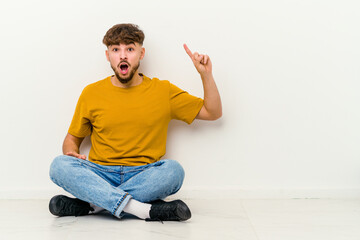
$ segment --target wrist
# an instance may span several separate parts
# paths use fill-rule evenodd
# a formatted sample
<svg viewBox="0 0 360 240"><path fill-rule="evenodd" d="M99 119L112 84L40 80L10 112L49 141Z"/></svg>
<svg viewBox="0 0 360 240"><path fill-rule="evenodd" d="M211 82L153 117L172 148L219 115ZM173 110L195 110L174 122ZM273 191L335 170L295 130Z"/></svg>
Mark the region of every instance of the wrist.
<svg viewBox="0 0 360 240"><path fill-rule="evenodd" d="M200 74L201 78L204 79L212 78L213 77L212 72L203 72L201 73Z"/></svg>
<svg viewBox="0 0 360 240"><path fill-rule="evenodd" d="M213 78L212 72L206 72L204 73L200 73L201 79L203 80L207 80Z"/></svg>

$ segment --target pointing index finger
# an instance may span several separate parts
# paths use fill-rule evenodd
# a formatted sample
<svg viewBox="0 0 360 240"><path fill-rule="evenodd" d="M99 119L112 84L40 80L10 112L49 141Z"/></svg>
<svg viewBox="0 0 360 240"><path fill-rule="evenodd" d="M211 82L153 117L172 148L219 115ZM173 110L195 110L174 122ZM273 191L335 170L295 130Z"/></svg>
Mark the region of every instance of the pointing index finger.
<svg viewBox="0 0 360 240"><path fill-rule="evenodd" d="M186 52L192 60L194 59L193 55L191 51L187 46L185 43L183 46Z"/></svg>

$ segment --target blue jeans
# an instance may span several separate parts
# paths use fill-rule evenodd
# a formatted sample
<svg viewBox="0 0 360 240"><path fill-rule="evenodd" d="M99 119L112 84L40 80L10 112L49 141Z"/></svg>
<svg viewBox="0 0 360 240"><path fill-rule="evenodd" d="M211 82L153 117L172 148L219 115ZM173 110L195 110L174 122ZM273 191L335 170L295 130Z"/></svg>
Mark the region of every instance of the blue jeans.
<svg viewBox="0 0 360 240"><path fill-rule="evenodd" d="M109 166L99 165L92 162L65 155L62 155L55 158L52 163L50 169L50 177L53 182L76 197L82 200L93 204L109 211L115 216L119 218L123 215L122 210L131 198L141 202L150 202L158 199L162 199L177 192L182 185L184 177L184 171L181 165L177 161L171 160L161 160L151 164L133 167L125 166Z"/></svg>

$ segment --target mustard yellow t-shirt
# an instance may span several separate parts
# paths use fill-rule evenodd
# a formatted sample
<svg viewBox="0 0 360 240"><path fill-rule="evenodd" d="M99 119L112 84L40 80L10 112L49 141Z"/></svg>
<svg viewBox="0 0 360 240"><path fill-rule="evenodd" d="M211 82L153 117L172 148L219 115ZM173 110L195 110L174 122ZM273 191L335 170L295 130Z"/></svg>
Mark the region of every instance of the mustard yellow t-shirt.
<svg viewBox="0 0 360 240"><path fill-rule="evenodd" d="M191 95L172 84L168 81L155 78L151 79L143 75L143 81L140 85L129 88L122 88L114 86L111 82L111 76L97 82L91 84L85 87L79 98L76 108L68 133L74 136L82 138L91 134L91 142L92 144L89 155L89 160L95 163L103 165L116 165L135 166L147 164L158 161L165 153L168 124L171 119L178 119L190 124L195 118L203 105L203 100Z"/></svg>

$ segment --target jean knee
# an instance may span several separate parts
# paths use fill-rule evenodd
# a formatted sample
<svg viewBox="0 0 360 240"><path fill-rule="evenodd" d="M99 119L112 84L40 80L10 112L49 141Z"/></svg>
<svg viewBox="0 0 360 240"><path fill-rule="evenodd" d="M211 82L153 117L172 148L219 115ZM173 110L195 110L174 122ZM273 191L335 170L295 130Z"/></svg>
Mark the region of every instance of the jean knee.
<svg viewBox="0 0 360 240"><path fill-rule="evenodd" d="M185 172L183 168L177 161L173 160L165 160L166 168L166 172L171 181L175 185L176 189L176 191L178 191L182 185L185 176Z"/></svg>
<svg viewBox="0 0 360 240"><path fill-rule="evenodd" d="M55 183L57 184L58 180L63 176L67 165L70 163L69 158L71 158L71 157L64 155L60 155L55 158L51 164L50 167L49 175L51 180Z"/></svg>

